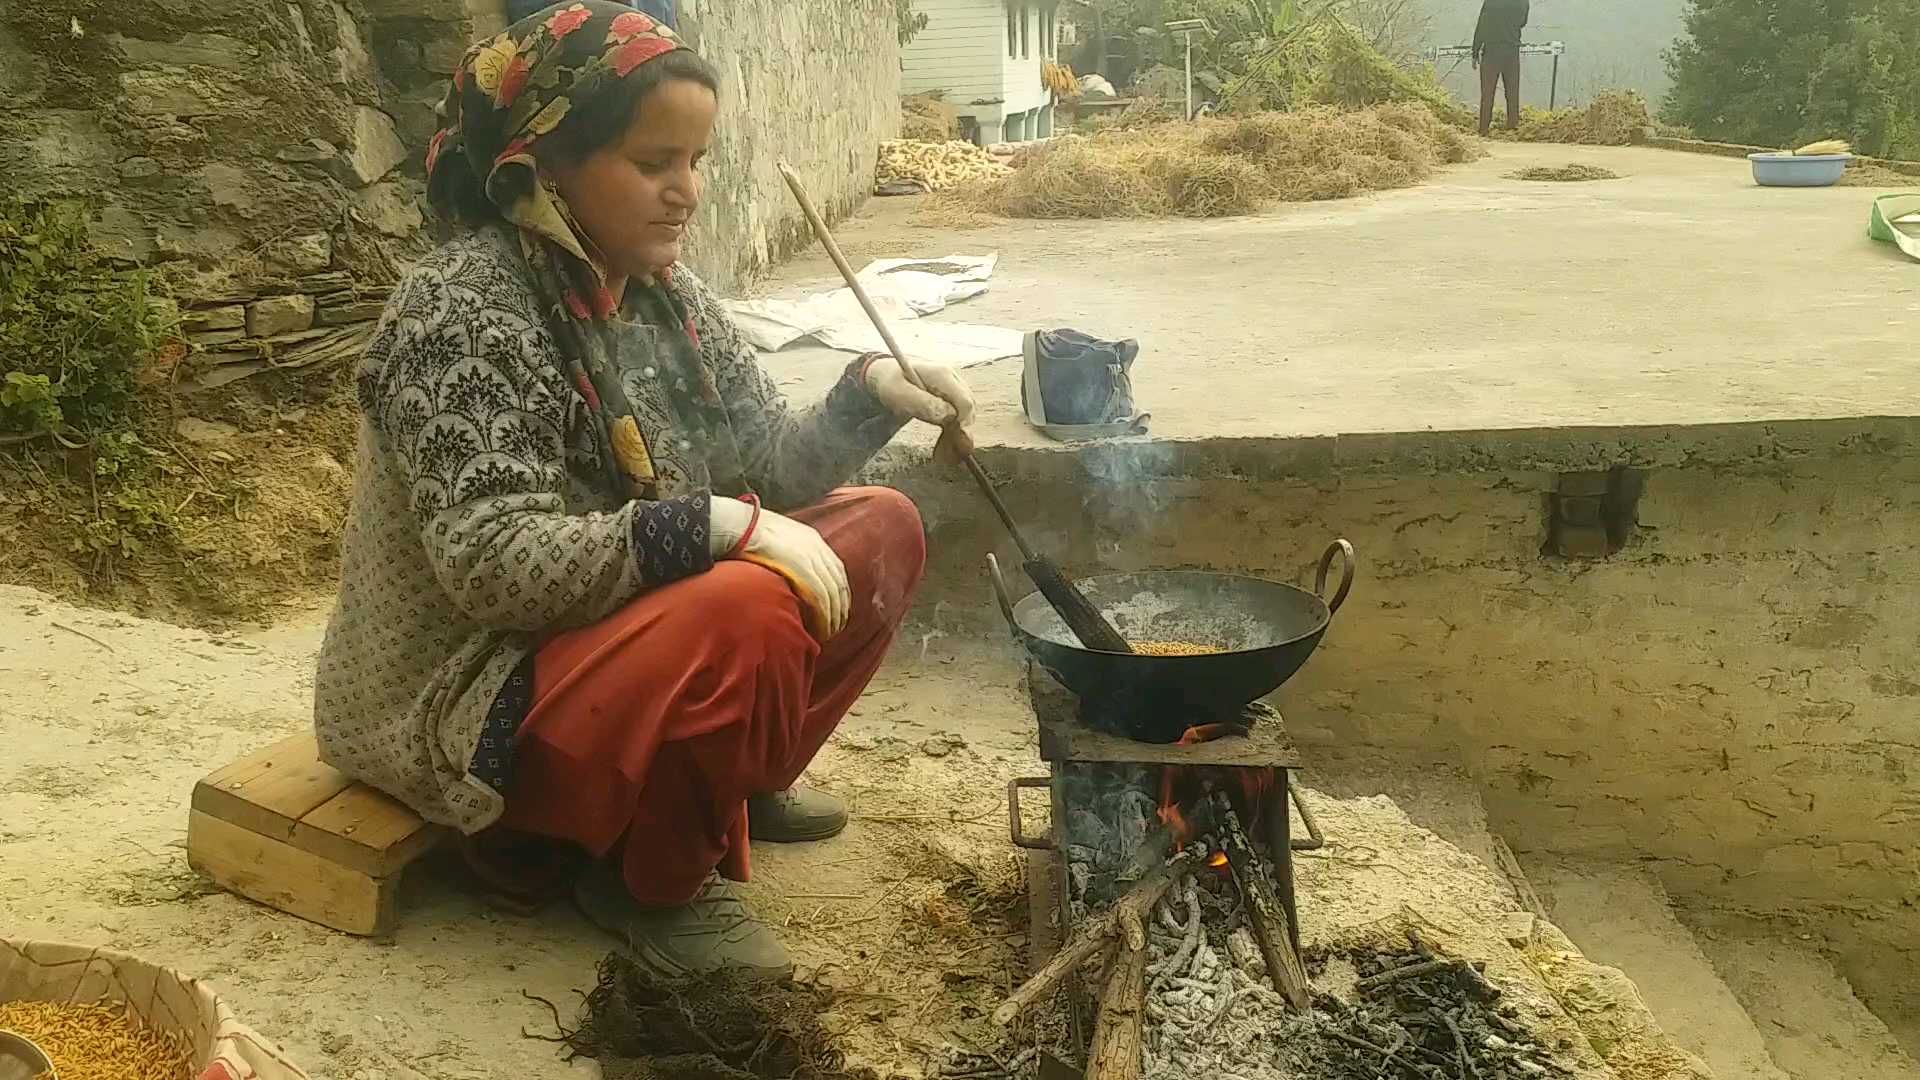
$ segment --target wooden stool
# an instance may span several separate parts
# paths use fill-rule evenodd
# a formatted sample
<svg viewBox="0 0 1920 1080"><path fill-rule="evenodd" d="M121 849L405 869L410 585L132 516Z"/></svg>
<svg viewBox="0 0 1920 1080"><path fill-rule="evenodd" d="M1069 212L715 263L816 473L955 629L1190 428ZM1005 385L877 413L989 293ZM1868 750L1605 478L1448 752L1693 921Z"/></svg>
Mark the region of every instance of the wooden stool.
<svg viewBox="0 0 1920 1080"><path fill-rule="evenodd" d="M400 879L406 866L430 850L446 834L388 796L350 778L320 760L315 735L308 733L288 738L215 771L196 785L192 797L188 836L189 865L225 889L277 909L343 932L373 936L389 934L394 927Z"/></svg>

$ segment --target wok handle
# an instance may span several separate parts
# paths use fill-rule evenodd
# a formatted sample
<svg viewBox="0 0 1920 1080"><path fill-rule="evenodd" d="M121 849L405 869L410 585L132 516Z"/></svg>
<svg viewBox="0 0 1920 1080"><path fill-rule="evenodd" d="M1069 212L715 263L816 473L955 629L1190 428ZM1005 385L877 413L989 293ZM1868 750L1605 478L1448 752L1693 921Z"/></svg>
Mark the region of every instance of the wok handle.
<svg viewBox="0 0 1920 1080"><path fill-rule="evenodd" d="M1355 552L1352 544L1345 539L1336 539L1327 549L1319 563L1315 580L1314 593L1325 597L1325 588L1331 567L1336 556L1340 557L1342 564L1342 577L1334 594L1327 602L1330 616L1338 611L1348 594L1352 585L1355 569Z"/></svg>
<svg viewBox="0 0 1920 1080"><path fill-rule="evenodd" d="M1008 624L1010 632L1019 640L1019 628L1014 612L1011 596L995 555L989 552L986 557L989 578L999 606Z"/></svg>

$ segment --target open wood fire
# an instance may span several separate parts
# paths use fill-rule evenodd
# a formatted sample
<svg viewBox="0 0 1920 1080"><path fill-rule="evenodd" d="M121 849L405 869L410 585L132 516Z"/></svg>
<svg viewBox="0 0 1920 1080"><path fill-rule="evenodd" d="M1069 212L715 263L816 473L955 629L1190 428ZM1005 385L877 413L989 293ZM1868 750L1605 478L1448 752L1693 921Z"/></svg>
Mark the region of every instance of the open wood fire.
<svg viewBox="0 0 1920 1080"><path fill-rule="evenodd" d="M1034 910L1035 958L1047 961L995 1011L994 1020L1006 1026L1065 991L1067 1030L1050 1055L1030 1043L1020 1054L956 1061L940 1075L985 1080L1071 1072L1091 1080L1376 1080L1530 1080L1559 1070L1499 1009L1499 992L1471 965L1441 957L1416 940L1412 952L1321 957L1329 969L1344 965L1346 985L1313 987L1300 951L1291 850L1320 844L1316 827L1288 781L1300 761L1277 714L1252 707L1239 719L1196 724L1175 744L1148 744L1105 734L1075 720L1074 701L1043 680L1030 681L1049 778L1015 781L1011 808L1013 842L1038 851L1029 886L1046 901ZM1051 834L1036 838L1023 832L1018 789L1042 786L1051 796ZM1298 806L1308 838L1293 841L1289 802Z"/></svg>
<svg viewBox="0 0 1920 1080"><path fill-rule="evenodd" d="M1309 989L1276 887L1268 848L1250 838L1242 820L1263 821L1269 798L1286 798L1271 768L1061 762L1053 779L1067 813L1054 838L1069 882L1062 913L1074 933L1049 965L1013 995L996 1016L1004 1023L1039 1001L1103 949L1106 959L1089 983L1097 1001L1085 1075L1106 1080L1147 1076L1190 1076L1191 1055L1181 1049L1231 1013L1237 1000L1284 1012L1306 1008ZM1184 744L1202 741L1206 733L1194 730Z"/></svg>

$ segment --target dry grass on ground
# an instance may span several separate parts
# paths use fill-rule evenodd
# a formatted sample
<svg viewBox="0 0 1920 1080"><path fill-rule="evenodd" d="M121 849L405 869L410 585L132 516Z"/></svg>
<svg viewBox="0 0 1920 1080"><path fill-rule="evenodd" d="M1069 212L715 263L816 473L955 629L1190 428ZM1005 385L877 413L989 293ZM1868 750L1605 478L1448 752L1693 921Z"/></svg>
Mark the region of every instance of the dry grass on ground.
<svg viewBox="0 0 1920 1080"><path fill-rule="evenodd" d="M1417 184L1441 165L1469 160L1475 153L1469 136L1440 121L1424 105L1395 103L1362 109L1312 108L1063 138L1031 152L1011 176L956 188L935 207L936 216L982 212L1025 218L1221 217L1253 213L1273 203L1341 198Z"/></svg>
<svg viewBox="0 0 1920 1080"><path fill-rule="evenodd" d="M222 390L156 407L140 437L154 454L154 467L139 487L140 497L168 511L169 534L124 554L98 555L84 548L85 521L98 494L84 453L45 446L0 455L0 583L32 587L79 604L110 607L185 625L213 627L272 618L280 605L331 588L337 574L338 547L349 497L358 418L346 372L299 380L258 375Z"/></svg>
<svg viewBox="0 0 1920 1080"><path fill-rule="evenodd" d="M1528 109L1523 111L1518 131L1510 136L1525 142L1620 146L1636 144L1654 124L1645 100L1634 91L1608 90L1600 93L1585 107L1549 111Z"/></svg>
<svg viewBox="0 0 1920 1080"><path fill-rule="evenodd" d="M1506 174L1509 179L1540 182L1581 182L1620 179L1620 174L1601 167L1583 164L1569 164L1557 167L1539 166L1525 168Z"/></svg>
<svg viewBox="0 0 1920 1080"><path fill-rule="evenodd" d="M1851 187L1896 188L1920 191L1920 176L1900 171L1881 164L1856 160L1849 164L1837 186Z"/></svg>

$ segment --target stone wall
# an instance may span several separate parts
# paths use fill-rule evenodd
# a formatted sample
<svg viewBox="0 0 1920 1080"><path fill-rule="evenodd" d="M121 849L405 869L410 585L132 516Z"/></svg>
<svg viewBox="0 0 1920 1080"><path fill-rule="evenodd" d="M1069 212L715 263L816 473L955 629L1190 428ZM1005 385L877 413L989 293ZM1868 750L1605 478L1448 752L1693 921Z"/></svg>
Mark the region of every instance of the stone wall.
<svg viewBox="0 0 1920 1080"><path fill-rule="evenodd" d="M1854 969L1876 956L1920 962L1920 604L1920 422L1881 420L1618 432L1475 434L1157 444L1068 452L1000 451L985 458L1044 547L1077 568L1211 568L1303 583L1331 537L1349 537L1362 557L1359 581L1316 654L1278 698L1311 767L1350 754L1463 766L1480 782L1493 825L1519 849L1649 864L1675 896L1691 903L1810 919ZM989 549L1014 566L997 524L949 473L912 467L901 476L932 521L929 581L959 583L923 603L920 618L952 633L999 628L980 565ZM1604 473L1609 466L1634 466L1638 518L1620 550L1595 558L1563 558L1554 523L1565 477ZM1920 1016L1920 993L1900 1001L1875 1005ZM1862 996L1885 996L1896 983L1864 980Z"/></svg>
<svg viewBox="0 0 1920 1080"><path fill-rule="evenodd" d="M469 42L504 25L499 0L164 0L133 6L88 0L46 0L0 10L0 170L19 193L84 196L98 206L97 235L104 248L129 262L172 262L198 269L188 300L205 302L188 327L211 359L249 369L326 337L325 359L342 351L340 327L379 305L377 288L429 242L422 215L421 157L444 84ZM723 72L725 105L709 170L709 200L696 229L694 264L720 288L734 289L800 241L801 221L772 167L790 157L831 215L845 215L869 192L877 143L897 131L898 52L891 5L883 0L702 0L685 3L686 30Z"/></svg>
<svg viewBox="0 0 1920 1080"><path fill-rule="evenodd" d="M96 207L96 241L124 262L171 265L182 296L187 336L199 349L192 378L207 386L271 367L315 363L352 356L379 309L379 287L393 278L399 261L421 249L418 186L400 168L409 154L385 105L386 89L367 48L363 14L337 0L298 0L268 4L231 0L171 0L137 7L82 0L50 0L40 4L10 4L0 18L0 88L10 107L0 114L0 168L22 195L82 196Z"/></svg>
<svg viewBox="0 0 1920 1080"><path fill-rule="evenodd" d="M681 33L720 72L722 105L714 147L705 168L706 200L692 233L689 262L712 286L735 293L757 274L807 240L804 223L774 167L783 157L794 165L831 221L847 216L870 195L878 142L896 136L899 122L899 50L893 6L886 0L681 0ZM372 41L400 134L412 151L407 167L417 174L421 154L434 129L434 109L468 42L504 26L503 4L482 0L365 0L372 12Z"/></svg>
<svg viewBox="0 0 1920 1080"><path fill-rule="evenodd" d="M260 4L237 0L183 0L132 6L81 0L51 0L36 4L10 4L0 19L0 86L10 105L0 116L0 167L22 194L88 195L99 204L99 236L108 251L132 261L186 260L209 265L257 255L276 271L308 273L354 254L332 250L340 211L377 192L406 154L382 105L381 91L357 19L336 0Z"/></svg>
<svg viewBox="0 0 1920 1080"><path fill-rule="evenodd" d="M898 134L900 69L896 18L891 0L681 0L682 29L689 42L719 70L722 80L722 110L707 176L706 202L693 231L692 265L718 289L734 292L758 272L811 241L805 223L775 168L784 157L803 177L816 204L831 221L848 215L870 195L878 143Z"/></svg>

